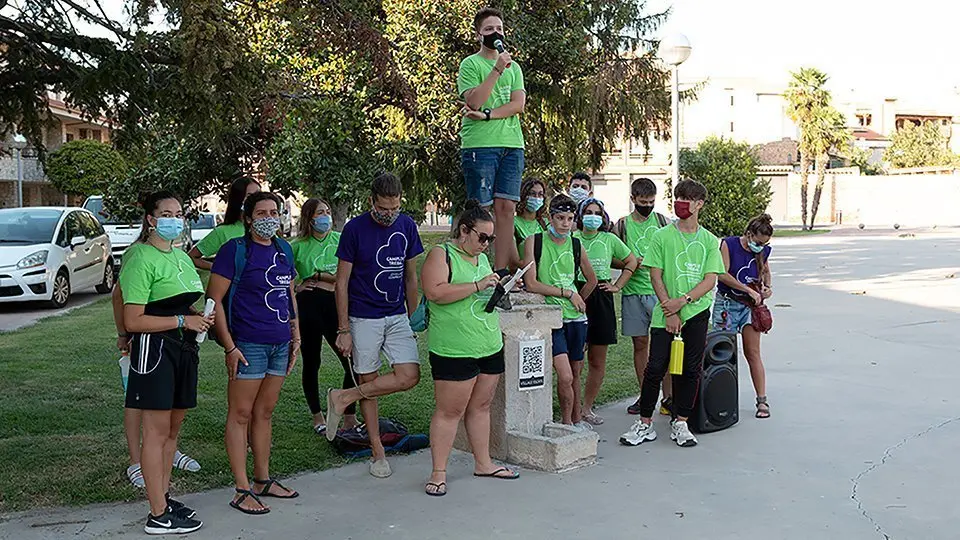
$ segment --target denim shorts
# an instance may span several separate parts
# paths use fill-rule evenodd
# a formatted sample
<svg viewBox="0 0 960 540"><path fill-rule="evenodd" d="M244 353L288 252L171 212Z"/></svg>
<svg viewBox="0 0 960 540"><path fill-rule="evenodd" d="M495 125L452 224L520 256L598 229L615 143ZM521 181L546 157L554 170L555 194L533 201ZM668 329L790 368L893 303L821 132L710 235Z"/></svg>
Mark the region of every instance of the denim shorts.
<svg viewBox="0 0 960 540"><path fill-rule="evenodd" d="M503 199L516 202L520 200L519 194L524 166L524 148L468 148L461 150L461 161L468 199L475 199L483 206L490 206L495 198Z"/></svg>
<svg viewBox="0 0 960 540"><path fill-rule="evenodd" d="M752 323L752 314L751 309L746 305L718 293L715 300L713 312L713 324L715 329L733 332L741 332L744 327Z"/></svg>
<svg viewBox="0 0 960 540"><path fill-rule="evenodd" d="M248 364L238 363L237 379L262 379L267 375L285 377L289 361L289 343L273 344L262 344L243 342L237 342L236 345Z"/></svg>
<svg viewBox="0 0 960 540"><path fill-rule="evenodd" d="M588 324L587 321L565 321L561 328L552 330L552 352L553 358L562 354L567 354L570 362L584 361L584 350L586 342L587 328Z"/></svg>

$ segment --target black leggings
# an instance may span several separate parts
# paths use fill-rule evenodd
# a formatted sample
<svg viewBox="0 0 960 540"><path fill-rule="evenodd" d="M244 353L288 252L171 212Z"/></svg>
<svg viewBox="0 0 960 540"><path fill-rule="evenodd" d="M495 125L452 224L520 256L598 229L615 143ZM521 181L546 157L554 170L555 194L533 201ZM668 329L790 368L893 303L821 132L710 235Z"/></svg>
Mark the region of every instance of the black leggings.
<svg viewBox="0 0 960 540"><path fill-rule="evenodd" d="M339 360L344 370L342 389L353 388L355 384L350 374L349 360L342 356L336 346L338 320L334 292L317 289L300 292L297 296L302 342L301 352L303 361L302 370L302 385L305 397L312 414L316 414L322 411L318 382L318 375L321 362L321 354L324 338ZM345 414L355 414L356 406L352 404L346 409Z"/></svg>
<svg viewBox="0 0 960 540"><path fill-rule="evenodd" d="M692 414L699 388L710 312L709 308L685 322L681 329L681 336L684 342L683 375L672 375L673 402L674 406L673 411L676 416L687 418ZM644 418L652 417L660 389L661 383L668 370L671 346L674 335L661 328L651 328L650 339L649 357L644 376L640 399L640 416Z"/></svg>

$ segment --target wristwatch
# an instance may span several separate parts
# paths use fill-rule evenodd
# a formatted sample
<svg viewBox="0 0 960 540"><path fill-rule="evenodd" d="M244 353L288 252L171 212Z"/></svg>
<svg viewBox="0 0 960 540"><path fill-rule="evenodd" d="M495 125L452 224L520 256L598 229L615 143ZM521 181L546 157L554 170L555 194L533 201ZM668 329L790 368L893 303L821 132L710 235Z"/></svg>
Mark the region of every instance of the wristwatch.
<svg viewBox="0 0 960 540"><path fill-rule="evenodd" d="M693 303L694 299L693 301L692 297L687 294L686 296L685 294L685 299L687 304Z"/></svg>
<svg viewBox="0 0 960 540"><path fill-rule="evenodd" d="M492 110L490 108L486 108L482 111L485 115L485 120L488 121L491 119L491 114Z"/></svg>

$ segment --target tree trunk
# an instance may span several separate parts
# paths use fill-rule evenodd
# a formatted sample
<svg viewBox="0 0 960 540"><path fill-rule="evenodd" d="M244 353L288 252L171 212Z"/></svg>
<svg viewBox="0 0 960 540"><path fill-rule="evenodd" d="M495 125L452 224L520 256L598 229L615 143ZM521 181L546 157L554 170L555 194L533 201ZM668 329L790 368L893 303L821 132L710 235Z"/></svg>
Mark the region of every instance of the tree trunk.
<svg viewBox="0 0 960 540"><path fill-rule="evenodd" d="M828 154L817 155L816 162L817 182L815 188L811 205L810 224L810 229L811 231L814 227L825 179L826 170L829 158Z"/></svg>
<svg viewBox="0 0 960 540"><path fill-rule="evenodd" d="M800 169L801 183L801 206L802 230L808 230L807 223L807 205L808 183L808 179L810 164L810 160L807 153L801 153Z"/></svg>
<svg viewBox="0 0 960 540"><path fill-rule="evenodd" d="M349 215L350 203L331 203L331 212L335 230L342 231L343 227L345 224Z"/></svg>

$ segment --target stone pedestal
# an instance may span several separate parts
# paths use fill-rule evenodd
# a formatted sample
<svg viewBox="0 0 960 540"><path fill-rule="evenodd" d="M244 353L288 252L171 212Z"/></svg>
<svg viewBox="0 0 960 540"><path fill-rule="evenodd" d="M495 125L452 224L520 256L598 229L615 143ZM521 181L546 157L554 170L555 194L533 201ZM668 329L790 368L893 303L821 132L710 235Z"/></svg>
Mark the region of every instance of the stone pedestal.
<svg viewBox="0 0 960 540"><path fill-rule="evenodd" d="M595 463L599 435L591 431L582 432L569 426L553 423L553 400L551 331L562 326L561 309L557 306L545 304L541 296L524 293L511 293L510 298L514 308L507 311L500 310L500 324L504 335L505 373L496 389L491 407L491 428L490 449L492 458L528 468L552 472L559 472ZM521 367L521 343L543 340L543 385L538 388L520 389ZM455 448L465 451L471 451L462 422L455 441Z"/></svg>

